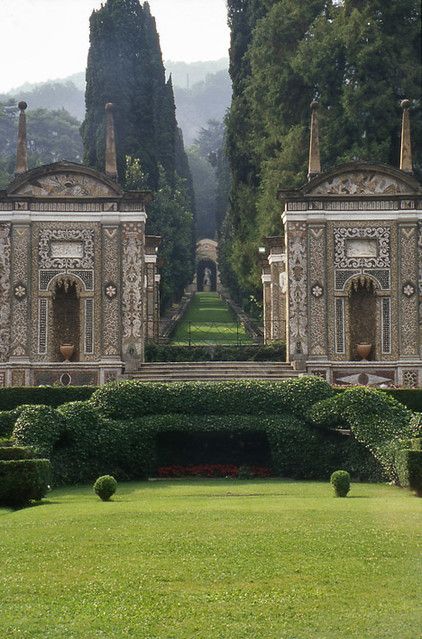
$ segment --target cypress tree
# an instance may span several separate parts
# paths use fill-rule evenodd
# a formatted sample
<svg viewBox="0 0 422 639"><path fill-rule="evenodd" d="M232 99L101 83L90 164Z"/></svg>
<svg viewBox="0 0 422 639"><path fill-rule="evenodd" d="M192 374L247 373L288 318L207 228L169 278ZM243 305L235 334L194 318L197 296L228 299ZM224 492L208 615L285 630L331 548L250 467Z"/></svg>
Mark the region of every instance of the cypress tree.
<svg viewBox="0 0 422 639"><path fill-rule="evenodd" d="M172 258L173 264L168 266L163 284L164 302L172 301L191 280L193 272L193 194L190 189L192 183L186 156L177 126L173 88L171 78L167 82L156 24L147 1L142 6L138 0L107 0L99 10L93 12L90 22L90 46L87 71L86 116L82 129L85 152L85 162L99 170L104 169L104 104L113 101L116 133L119 179L123 186L133 189L146 187L159 192L150 212L150 231L162 235L166 254ZM171 207L171 197L175 200L174 215Z"/></svg>

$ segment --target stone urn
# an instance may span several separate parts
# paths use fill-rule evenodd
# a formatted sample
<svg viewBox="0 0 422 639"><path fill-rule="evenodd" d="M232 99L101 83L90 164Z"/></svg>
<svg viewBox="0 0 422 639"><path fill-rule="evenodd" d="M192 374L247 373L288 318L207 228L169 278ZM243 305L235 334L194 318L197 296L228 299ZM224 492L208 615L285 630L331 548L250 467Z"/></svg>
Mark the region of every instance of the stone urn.
<svg viewBox="0 0 422 639"><path fill-rule="evenodd" d="M371 352L372 348L372 344L368 343L361 343L356 345L356 349L358 355L362 361L366 361L368 358Z"/></svg>
<svg viewBox="0 0 422 639"><path fill-rule="evenodd" d="M63 344L61 345L60 346L60 351L64 359L64 362L69 362L73 354L75 349L73 344Z"/></svg>

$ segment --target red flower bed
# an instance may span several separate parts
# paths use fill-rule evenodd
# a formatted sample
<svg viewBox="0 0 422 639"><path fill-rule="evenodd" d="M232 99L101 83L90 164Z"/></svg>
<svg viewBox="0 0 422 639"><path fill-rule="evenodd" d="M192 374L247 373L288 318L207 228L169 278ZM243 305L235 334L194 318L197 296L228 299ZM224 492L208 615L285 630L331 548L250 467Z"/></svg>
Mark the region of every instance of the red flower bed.
<svg viewBox="0 0 422 639"><path fill-rule="evenodd" d="M158 476L162 478L182 477L186 476L207 477L230 477L237 478L239 474L239 466L228 464L199 464L201 465L183 466L175 465L158 468ZM253 477L260 478L270 477L271 473L270 469L266 467L254 466L247 466L248 470Z"/></svg>

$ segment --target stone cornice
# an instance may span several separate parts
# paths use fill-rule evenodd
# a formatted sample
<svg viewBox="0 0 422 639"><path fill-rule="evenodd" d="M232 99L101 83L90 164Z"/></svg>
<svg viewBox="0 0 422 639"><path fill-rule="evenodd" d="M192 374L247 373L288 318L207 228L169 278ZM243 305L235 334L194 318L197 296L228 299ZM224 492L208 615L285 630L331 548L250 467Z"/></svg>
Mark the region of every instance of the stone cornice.
<svg viewBox="0 0 422 639"><path fill-rule="evenodd" d="M5 211L0 211L0 222L6 222L19 224L26 223L45 222L52 223L75 222L79 223L96 222L104 224L117 224L125 222L140 222L146 223L147 217L146 212L136 211L109 211L111 212L95 211L86 212L84 211L76 211L62 215L57 212L44 212L19 210Z"/></svg>

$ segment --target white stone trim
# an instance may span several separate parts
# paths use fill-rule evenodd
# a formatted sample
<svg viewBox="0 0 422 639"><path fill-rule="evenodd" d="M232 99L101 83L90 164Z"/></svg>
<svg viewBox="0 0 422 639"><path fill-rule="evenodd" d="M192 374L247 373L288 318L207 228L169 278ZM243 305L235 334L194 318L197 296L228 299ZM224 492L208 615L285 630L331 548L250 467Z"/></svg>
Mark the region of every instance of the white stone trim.
<svg viewBox="0 0 422 639"><path fill-rule="evenodd" d="M286 263L286 253L271 253L268 257L268 263L271 265L275 263Z"/></svg>
<svg viewBox="0 0 422 639"><path fill-rule="evenodd" d="M272 279L272 276L269 274L263 274L261 280L263 284L267 283L271 283Z"/></svg>
<svg viewBox="0 0 422 639"><path fill-rule="evenodd" d="M157 255L147 254L145 254L145 263L148 264L156 264L157 260Z"/></svg>
<svg viewBox="0 0 422 639"><path fill-rule="evenodd" d="M340 221L343 223L350 221L361 221L370 222L378 221L382 222L391 221L399 221L402 223L410 222L411 223L422 221L422 210L413 211L406 210L386 211L387 210L380 211L346 211L342 210L336 211L310 211L306 212L302 211L284 211L282 215L282 220L285 225L288 222L311 222Z"/></svg>
<svg viewBox="0 0 422 639"><path fill-rule="evenodd" d="M119 212L84 212L86 211L68 213L66 212L51 212L25 211L2 211L0 214L0 222L20 223L45 222L84 222L96 222L109 225L117 225L124 222L140 222L146 223L147 217L146 212L133 211L127 212L123 211Z"/></svg>
<svg viewBox="0 0 422 639"><path fill-rule="evenodd" d="M161 279L161 275L160 274L156 274L155 277L155 281L156 283L160 283Z"/></svg>

